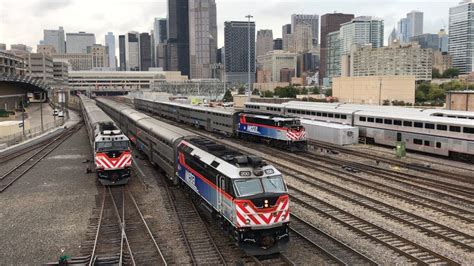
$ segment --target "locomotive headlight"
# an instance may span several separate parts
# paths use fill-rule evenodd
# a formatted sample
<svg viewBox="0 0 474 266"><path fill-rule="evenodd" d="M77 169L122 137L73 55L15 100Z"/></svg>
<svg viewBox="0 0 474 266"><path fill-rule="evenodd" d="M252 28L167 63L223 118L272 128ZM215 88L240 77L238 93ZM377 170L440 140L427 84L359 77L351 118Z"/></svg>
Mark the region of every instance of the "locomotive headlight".
<svg viewBox="0 0 474 266"><path fill-rule="evenodd" d="M267 208L268 208L269 204L268 205L268 200L265 200L264 203L264 207Z"/></svg>

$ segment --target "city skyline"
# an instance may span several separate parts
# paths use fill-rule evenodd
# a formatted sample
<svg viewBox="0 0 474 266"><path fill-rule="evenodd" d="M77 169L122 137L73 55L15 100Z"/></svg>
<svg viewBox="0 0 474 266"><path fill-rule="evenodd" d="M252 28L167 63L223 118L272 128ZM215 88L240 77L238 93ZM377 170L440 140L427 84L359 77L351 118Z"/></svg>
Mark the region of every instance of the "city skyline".
<svg viewBox="0 0 474 266"><path fill-rule="evenodd" d="M165 0L158 1L144 0L138 2L116 2L107 0L96 3L89 0L82 1L70 0L63 1L41 0L30 0L20 3L10 0L2 1L3 8L0 12L0 30L1 42L9 45L19 43L25 44L34 48L43 38L43 29L56 29L63 25L65 33L83 31L93 33L97 36L103 36L109 32L113 32L116 37L130 31L149 32L153 29L154 17L167 17L167 5ZM276 1L246 5L241 0L237 6L235 1L225 0L217 0L218 47L223 47L224 21L239 20L244 21L247 13L253 14L257 29L271 29L275 38L281 38L281 26L291 23L291 14L314 14L321 15L334 12L352 13L357 16L366 15L379 17L385 20L385 36L389 36L397 21L409 12L413 10L424 12L424 33L434 33L445 26L448 28L449 20L449 8L458 4L459 0L453 1L438 1L433 2L424 0L413 2L405 0L393 0L381 7L378 1L371 0L359 1L345 1L337 3L329 1L320 1L316 7L313 1L297 0L292 2L284 1ZM23 18L23 23L19 24L17 19L20 11ZM87 8L87 12L76 12ZM119 15L120 13L127 14L128 16ZM101 37L98 42L103 43ZM279 15L275 16L277 10ZM429 2L430 7L426 8ZM94 9L90 9L92 5Z"/></svg>

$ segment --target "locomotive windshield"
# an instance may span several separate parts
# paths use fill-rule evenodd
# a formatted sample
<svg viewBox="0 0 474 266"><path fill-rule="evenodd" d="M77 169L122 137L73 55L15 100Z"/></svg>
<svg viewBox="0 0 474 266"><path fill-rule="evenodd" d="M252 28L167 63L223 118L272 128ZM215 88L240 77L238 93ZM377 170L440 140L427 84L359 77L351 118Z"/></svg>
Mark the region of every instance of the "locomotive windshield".
<svg viewBox="0 0 474 266"><path fill-rule="evenodd" d="M115 151L119 151L128 150L129 148L129 142L127 141L108 141L104 142L96 142L96 151L99 152Z"/></svg>
<svg viewBox="0 0 474 266"><path fill-rule="evenodd" d="M286 193L286 189L281 175L276 176L266 177L261 178L243 179L239 179L234 181L235 189L239 197L243 197L255 195L260 194L265 192L268 193Z"/></svg>

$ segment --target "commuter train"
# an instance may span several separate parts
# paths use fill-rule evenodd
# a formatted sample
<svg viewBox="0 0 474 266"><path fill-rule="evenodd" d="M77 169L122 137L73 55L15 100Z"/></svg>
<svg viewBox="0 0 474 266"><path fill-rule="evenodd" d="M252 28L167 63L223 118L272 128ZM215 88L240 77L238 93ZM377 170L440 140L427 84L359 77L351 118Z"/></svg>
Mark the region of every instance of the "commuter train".
<svg viewBox="0 0 474 266"><path fill-rule="evenodd" d="M351 104L296 102L297 101L280 104L259 103L251 102L245 104L244 110L256 113L275 115L285 115L314 120L344 124L359 127L359 136L364 138L369 143L391 146L395 146L398 141L405 141L407 149L469 161L474 161L474 112L467 112L433 109L421 109L386 106L375 106Z"/></svg>
<svg viewBox="0 0 474 266"><path fill-rule="evenodd" d="M154 101L143 99L134 99L134 104L137 109L146 111L170 119L202 128L208 131L221 133L226 135L254 141L267 143L275 147L284 148L293 151L305 150L307 146L306 135L305 129L301 124L299 119L292 117L286 117L281 115L273 116L240 112L233 109L217 108L205 107L173 102Z"/></svg>
<svg viewBox="0 0 474 266"><path fill-rule="evenodd" d="M94 153L94 157L95 169L97 173L99 181L104 185L120 185L128 183L131 173L132 153L130 147L129 140L116 125L113 120L96 105L95 101L83 95L79 95L83 117L85 122L91 146Z"/></svg>
<svg viewBox="0 0 474 266"><path fill-rule="evenodd" d="M256 255L272 254L285 250L289 242L289 199L288 192L281 173L274 167L265 163L260 157L249 156L204 138L197 136L186 130L160 121L127 106L107 99L99 98L96 104L115 120L122 130L130 139L148 158L153 164L159 166L173 184L180 185L190 191L198 200L200 207L216 220L225 233L229 234L242 249L249 254Z"/></svg>

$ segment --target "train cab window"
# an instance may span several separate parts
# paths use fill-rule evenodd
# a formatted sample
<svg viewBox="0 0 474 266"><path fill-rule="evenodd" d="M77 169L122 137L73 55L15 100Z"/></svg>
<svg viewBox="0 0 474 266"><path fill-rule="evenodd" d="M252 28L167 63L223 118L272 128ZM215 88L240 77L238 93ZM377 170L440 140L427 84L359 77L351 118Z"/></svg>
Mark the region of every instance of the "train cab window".
<svg viewBox="0 0 474 266"><path fill-rule="evenodd" d="M402 125L402 121L400 120L394 120L393 123L394 125L401 126Z"/></svg>
<svg viewBox="0 0 474 266"><path fill-rule="evenodd" d="M341 115L341 119L347 119L347 115Z"/></svg>
<svg viewBox="0 0 474 266"><path fill-rule="evenodd" d="M376 118L375 122L378 123L383 123L383 119L381 118Z"/></svg>
<svg viewBox="0 0 474 266"><path fill-rule="evenodd" d="M384 122L384 124L392 125L393 123L394 122L390 119L385 119Z"/></svg>
<svg viewBox="0 0 474 266"><path fill-rule="evenodd" d="M441 148L442 146L440 142L436 142L436 148Z"/></svg>
<svg viewBox="0 0 474 266"><path fill-rule="evenodd" d="M474 134L474 128L464 127L463 130L464 133L473 134Z"/></svg>
<svg viewBox="0 0 474 266"><path fill-rule="evenodd" d="M339 118L338 119L340 118L340 114L335 114L335 118Z"/></svg>
<svg viewBox="0 0 474 266"><path fill-rule="evenodd" d="M332 113L328 113L328 117L333 118L334 116L334 114Z"/></svg>
<svg viewBox="0 0 474 266"><path fill-rule="evenodd" d="M359 121L366 122L367 118L366 120L366 117L359 117Z"/></svg>
<svg viewBox="0 0 474 266"><path fill-rule="evenodd" d="M423 123L419 122L414 122L414 127L419 128L423 128Z"/></svg>
<svg viewBox="0 0 474 266"><path fill-rule="evenodd" d="M430 123L425 123L425 128L428 129L434 129L435 127L435 125Z"/></svg>
<svg viewBox="0 0 474 266"><path fill-rule="evenodd" d="M458 126L450 126L449 129L450 132L461 132L461 128Z"/></svg>
<svg viewBox="0 0 474 266"><path fill-rule="evenodd" d="M419 139L413 139L413 143L417 145L423 145L423 141Z"/></svg>
<svg viewBox="0 0 474 266"><path fill-rule="evenodd" d="M424 146L430 146L430 141L425 140L424 142Z"/></svg>
<svg viewBox="0 0 474 266"><path fill-rule="evenodd" d="M374 122L374 118L370 117L366 120L369 122L373 122L372 123Z"/></svg>
<svg viewBox="0 0 474 266"><path fill-rule="evenodd" d="M447 131L447 126L445 125L439 125L438 123L437 128L437 130L446 131Z"/></svg>
<svg viewBox="0 0 474 266"><path fill-rule="evenodd" d="M403 126L408 127L412 127L412 124L414 124L410 121L403 121Z"/></svg>

